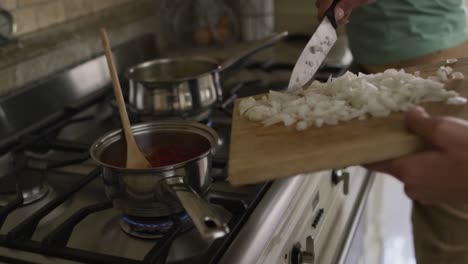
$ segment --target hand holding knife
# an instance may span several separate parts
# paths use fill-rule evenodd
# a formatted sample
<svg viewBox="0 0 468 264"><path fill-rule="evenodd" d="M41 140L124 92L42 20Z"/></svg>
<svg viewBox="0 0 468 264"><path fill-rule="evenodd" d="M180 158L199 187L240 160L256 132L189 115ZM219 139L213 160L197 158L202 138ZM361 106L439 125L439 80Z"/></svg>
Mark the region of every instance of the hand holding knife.
<svg viewBox="0 0 468 264"><path fill-rule="evenodd" d="M328 8L322 21L302 52L293 70L288 86L288 90L300 89L311 80L329 52L337 40L336 27L337 29L337 23L334 12L336 6L340 0L334 0L331 6Z"/></svg>
<svg viewBox="0 0 468 264"><path fill-rule="evenodd" d="M375 0L341 0L339 4L334 7L333 9L335 13L335 18L338 25L342 25L348 23L348 18L351 13L352 9L353 9L361 5L372 3L377 1ZM320 20L323 19L325 13L333 3L333 0L316 0L316 5L318 12L318 17Z"/></svg>
<svg viewBox="0 0 468 264"><path fill-rule="evenodd" d="M288 86L288 90L300 89L311 81L327 55L337 40L336 30L339 24L344 23L353 8L366 3L375 2L375 0L325 0L321 1L317 1L317 6L320 14L324 14L323 19L314 34L306 45L294 67ZM334 14L337 10L342 14ZM324 8L327 8L324 12Z"/></svg>

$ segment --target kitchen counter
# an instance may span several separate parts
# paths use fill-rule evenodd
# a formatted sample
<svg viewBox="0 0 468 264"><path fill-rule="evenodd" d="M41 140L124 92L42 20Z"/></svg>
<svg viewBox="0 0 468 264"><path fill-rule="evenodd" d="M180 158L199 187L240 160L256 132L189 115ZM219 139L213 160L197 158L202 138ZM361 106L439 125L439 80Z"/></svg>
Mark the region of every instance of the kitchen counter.
<svg viewBox="0 0 468 264"><path fill-rule="evenodd" d="M66 23L57 25L40 31L23 36L12 42L0 47L0 79L3 83L0 87L0 95L4 95L24 86L70 67L71 66L94 57L102 52L102 45L99 36L99 28L105 27L109 34L112 46L114 47L143 34L153 34L158 21L155 16L157 10L152 1L148 0L137 1L104 10Z"/></svg>
<svg viewBox="0 0 468 264"><path fill-rule="evenodd" d="M140 35L149 34L156 34L159 22L157 17L158 7L153 1L144 0L136 1L109 9L37 32L23 36L11 43L0 47L0 78L2 82L0 89L0 96L8 94L31 83L45 78L50 75L63 70L78 63L94 57L103 51L99 37L98 28L105 27L108 31L112 46L117 46ZM255 56L255 60L291 64L293 66L308 39L302 36L299 40L284 42L270 49L260 52ZM222 60L237 54L255 43L232 43L225 46L215 46L170 50L162 50L163 57L191 55L203 55L217 58ZM336 46L327 60L332 63L341 59L345 52L347 61L353 59L347 49L347 40L344 34L341 34Z"/></svg>

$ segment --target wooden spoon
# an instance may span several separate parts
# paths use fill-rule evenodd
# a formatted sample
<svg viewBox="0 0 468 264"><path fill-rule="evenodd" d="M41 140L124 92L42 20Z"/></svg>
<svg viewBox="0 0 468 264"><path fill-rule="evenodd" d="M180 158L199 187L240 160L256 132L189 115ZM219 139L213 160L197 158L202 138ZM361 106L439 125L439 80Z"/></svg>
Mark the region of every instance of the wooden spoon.
<svg viewBox="0 0 468 264"><path fill-rule="evenodd" d="M114 93L116 98L117 103L127 146L127 151L126 168L135 169L150 168L151 166L144 155L140 150L134 139L131 129L129 120L118 77L113 60L112 54L107 35L105 29L101 29L101 36L109 69L110 75L112 80Z"/></svg>

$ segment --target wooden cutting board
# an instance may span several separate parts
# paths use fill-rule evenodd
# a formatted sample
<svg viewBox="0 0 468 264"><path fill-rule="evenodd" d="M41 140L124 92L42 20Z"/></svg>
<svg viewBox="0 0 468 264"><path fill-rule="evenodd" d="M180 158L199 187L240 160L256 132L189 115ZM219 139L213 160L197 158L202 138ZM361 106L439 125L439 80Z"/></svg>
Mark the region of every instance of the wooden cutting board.
<svg viewBox="0 0 468 264"><path fill-rule="evenodd" d="M394 158L421 150L423 143L418 137L408 132L404 126L404 113L394 113L388 117L372 118L361 121L357 120L344 123L334 126L325 126L321 128L312 127L305 131L297 131L294 126L286 127L282 124L266 127L259 123L250 121L240 115L238 109L239 99L235 105L232 124L228 178L231 183L235 185L249 184L323 170L370 163ZM429 113L435 115L452 115L468 120L468 106L456 106L439 103L424 104ZM463 96L468 98L468 80L460 80L447 83L447 88L456 90ZM421 71L421 76L435 76L440 64L408 68L407 72ZM450 66L456 71L463 72L468 79L468 56Z"/></svg>

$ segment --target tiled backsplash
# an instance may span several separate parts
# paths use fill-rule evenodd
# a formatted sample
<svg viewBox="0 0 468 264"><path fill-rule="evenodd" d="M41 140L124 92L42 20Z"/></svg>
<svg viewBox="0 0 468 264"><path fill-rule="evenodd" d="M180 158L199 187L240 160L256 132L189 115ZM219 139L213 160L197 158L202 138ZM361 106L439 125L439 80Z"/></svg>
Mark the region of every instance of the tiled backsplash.
<svg viewBox="0 0 468 264"><path fill-rule="evenodd" d="M122 4L132 0L0 0L0 7L5 9L11 12L17 25L17 35L21 35L39 30L47 27L83 16L110 7Z"/></svg>
<svg viewBox="0 0 468 264"><path fill-rule="evenodd" d="M78 63L103 53L102 46L99 36L99 28L103 27L107 29L112 46L117 46L136 37L147 34L155 34L158 26L157 11L154 0L18 0L0 0L0 3L4 8L8 7L14 13L30 11L28 23L18 20L21 35L15 40L0 47L0 97L14 92L21 88L25 88L32 83L48 77ZM80 5L69 6L73 3Z"/></svg>

